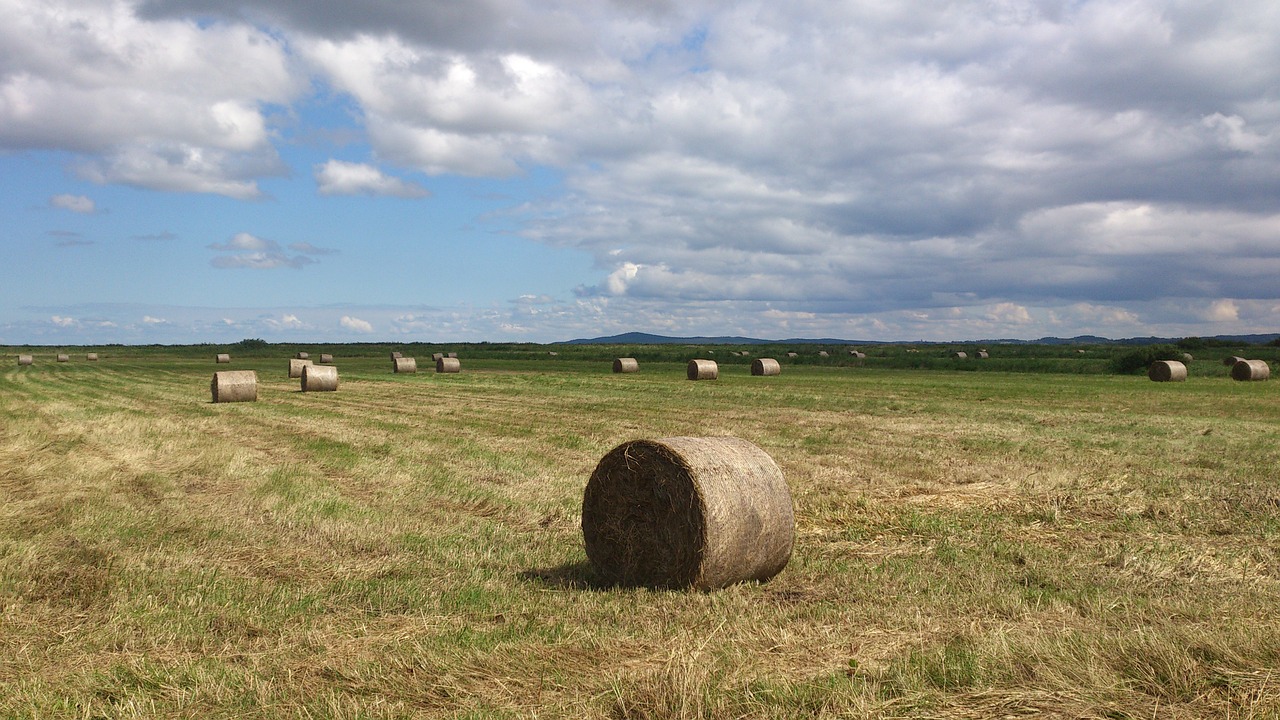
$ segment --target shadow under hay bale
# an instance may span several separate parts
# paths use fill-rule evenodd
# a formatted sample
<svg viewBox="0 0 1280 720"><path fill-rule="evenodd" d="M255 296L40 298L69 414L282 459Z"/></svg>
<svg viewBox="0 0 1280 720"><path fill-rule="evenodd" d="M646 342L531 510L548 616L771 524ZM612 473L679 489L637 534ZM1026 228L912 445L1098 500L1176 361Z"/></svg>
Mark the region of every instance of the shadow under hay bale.
<svg viewBox="0 0 1280 720"><path fill-rule="evenodd" d="M781 367L777 360L772 358L760 358L753 360L751 367L751 376L773 376L780 375Z"/></svg>
<svg viewBox="0 0 1280 720"><path fill-rule="evenodd" d="M298 359L290 359L288 377L292 379L296 379L301 378L303 369L304 367L312 365L312 361L308 359Z"/></svg>
<svg viewBox="0 0 1280 720"><path fill-rule="evenodd" d="M790 493L780 470L768 454L748 441L731 437L676 437L657 440L636 440L617 446L600 460L583 492L582 527L588 559L599 578L609 584L711 590L740 582L769 580L788 564L794 543L795 523Z"/></svg>
<svg viewBox="0 0 1280 720"><path fill-rule="evenodd" d="M639 367L638 362L635 358L617 358L613 360L612 368L614 373L631 373L638 372Z"/></svg>
<svg viewBox="0 0 1280 720"><path fill-rule="evenodd" d="M700 359L689 360L687 367L687 376L689 380L714 380L718 379L718 366L716 362L712 360Z"/></svg>
<svg viewBox="0 0 1280 720"><path fill-rule="evenodd" d="M20 354L17 361L19 366L28 366L33 365L33 356L29 354Z"/></svg>
<svg viewBox="0 0 1280 720"><path fill-rule="evenodd" d="M407 358L403 357L397 357L393 359L393 372L399 374L413 374L417 372L416 359L411 357Z"/></svg>
<svg viewBox="0 0 1280 720"><path fill-rule="evenodd" d="M1231 375L1234 380L1241 381L1260 381L1269 379L1270 373L1269 365L1264 360L1242 360L1232 365Z"/></svg>
<svg viewBox="0 0 1280 720"><path fill-rule="evenodd" d="M300 385L302 392L331 391L337 391L339 379L337 366L328 365L326 366L310 365L303 368Z"/></svg>
<svg viewBox="0 0 1280 720"><path fill-rule="evenodd" d="M1149 367L1148 372L1149 379L1155 382L1178 382L1185 381L1188 375L1186 366L1182 362L1171 360L1154 361Z"/></svg>
<svg viewBox="0 0 1280 720"><path fill-rule="evenodd" d="M257 379L256 372L251 370L215 371L210 387L213 403L242 402L253 402L257 400Z"/></svg>
<svg viewBox="0 0 1280 720"><path fill-rule="evenodd" d="M460 361L455 357L449 357L445 356L436 362L436 373L460 373Z"/></svg>
<svg viewBox="0 0 1280 720"><path fill-rule="evenodd" d="M229 354L222 353L224 354L217 354L215 357L215 364L227 364L231 362L231 358Z"/></svg>

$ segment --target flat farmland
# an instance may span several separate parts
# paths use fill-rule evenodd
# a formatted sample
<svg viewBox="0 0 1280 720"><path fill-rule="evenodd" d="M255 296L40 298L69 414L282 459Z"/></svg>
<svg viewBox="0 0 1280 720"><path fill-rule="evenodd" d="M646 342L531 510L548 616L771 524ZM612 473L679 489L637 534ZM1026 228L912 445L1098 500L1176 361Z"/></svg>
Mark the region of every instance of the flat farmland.
<svg viewBox="0 0 1280 720"><path fill-rule="evenodd" d="M614 375L608 362L575 358L463 359L460 374L395 373L386 355L336 358L341 384L337 393L303 393L287 375L287 353L214 365L212 355L113 348L97 362L55 363L47 352L26 368L6 354L0 376L0 715L7 717L565 718L986 718L991 717L1280 718L1280 392L1274 382L1238 383L1221 372L1196 372L1184 383L1151 383L1144 376L787 365L777 377L751 377L745 364L724 364L717 381L688 382L683 363L641 360L639 373ZM789 566L772 580L706 593L610 587L597 584L583 549L579 510L586 481L599 458L625 440L679 436L738 436L764 449L784 471L796 510L796 542ZM217 369L257 370L258 402L211 404L208 382Z"/></svg>

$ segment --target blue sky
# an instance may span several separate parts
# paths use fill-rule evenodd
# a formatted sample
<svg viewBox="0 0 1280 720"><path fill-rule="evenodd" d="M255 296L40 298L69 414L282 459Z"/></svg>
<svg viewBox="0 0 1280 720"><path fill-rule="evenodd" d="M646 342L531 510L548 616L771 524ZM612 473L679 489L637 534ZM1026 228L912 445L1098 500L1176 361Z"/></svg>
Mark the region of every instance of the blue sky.
<svg viewBox="0 0 1280 720"><path fill-rule="evenodd" d="M1280 310L1280 7L1273 2L936 2L928 7L864 2L576 2L545 0L309 2L281 0L0 0L0 344L189 343L260 337L273 341L553 341L638 330L673 335L825 336L877 340L1227 334L1278 331Z"/></svg>

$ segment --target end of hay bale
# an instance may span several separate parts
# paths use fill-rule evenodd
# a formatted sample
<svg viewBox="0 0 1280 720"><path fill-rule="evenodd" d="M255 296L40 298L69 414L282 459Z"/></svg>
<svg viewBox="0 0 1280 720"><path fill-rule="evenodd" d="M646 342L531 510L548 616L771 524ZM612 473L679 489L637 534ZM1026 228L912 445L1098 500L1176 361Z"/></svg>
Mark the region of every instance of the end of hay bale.
<svg viewBox="0 0 1280 720"><path fill-rule="evenodd" d="M222 353L215 356L215 364L227 364L231 362L231 358L229 354Z"/></svg>
<svg viewBox="0 0 1280 720"><path fill-rule="evenodd" d="M319 360L320 364L329 364L333 363L333 354L321 354Z"/></svg>
<svg viewBox="0 0 1280 720"><path fill-rule="evenodd" d="M777 360L772 358L758 358L752 361L751 370L751 376L773 376L780 375L781 367Z"/></svg>
<svg viewBox="0 0 1280 720"><path fill-rule="evenodd" d="M301 378L303 368L314 363L308 359L300 359L294 358L289 360L289 368L288 377L291 379L296 379Z"/></svg>
<svg viewBox="0 0 1280 720"><path fill-rule="evenodd" d="M687 376L689 380L714 380L718 379L718 366L715 361L706 359L695 359L688 362L687 369Z"/></svg>
<svg viewBox="0 0 1280 720"><path fill-rule="evenodd" d="M393 359L393 373L399 373L412 374L417 372L416 359L411 357L397 357Z"/></svg>
<svg viewBox="0 0 1280 720"><path fill-rule="evenodd" d="M599 578L610 584L710 590L741 582L770 580L790 561L796 524L790 494L781 471L768 454L748 441L731 437L678 437L622 443L602 458L589 479L583 497L582 528L587 555Z"/></svg>
<svg viewBox="0 0 1280 720"><path fill-rule="evenodd" d="M455 357L450 357L446 356L436 361L436 373L460 373L460 361Z"/></svg>
<svg viewBox="0 0 1280 720"><path fill-rule="evenodd" d="M257 400L257 379L256 372L251 370L215 371L210 387L213 403L244 402L252 402Z"/></svg>
<svg viewBox="0 0 1280 720"><path fill-rule="evenodd" d="M1149 379L1156 382L1178 382L1185 381L1187 377L1187 370L1185 365L1181 361L1167 360L1153 362L1149 367L1148 372Z"/></svg>
<svg viewBox="0 0 1280 720"><path fill-rule="evenodd" d="M1251 360L1241 360L1237 362L1232 366L1231 375L1234 380L1241 381L1261 381L1269 379L1270 373L1269 365L1265 361L1261 360L1249 359Z"/></svg>
<svg viewBox="0 0 1280 720"><path fill-rule="evenodd" d="M337 391L339 379L337 366L327 365L310 365L303 368L300 382L301 390L305 392L328 391Z"/></svg>
<svg viewBox="0 0 1280 720"><path fill-rule="evenodd" d="M29 354L19 354L17 362L19 366L28 366L33 365L33 356Z"/></svg>
<svg viewBox="0 0 1280 720"><path fill-rule="evenodd" d="M91 353L86 353L86 360L89 361L95 362L99 360L99 357L97 353Z"/></svg>
<svg viewBox="0 0 1280 720"><path fill-rule="evenodd" d="M638 372L638 361L634 358L617 358L613 360L612 368L614 373L629 373Z"/></svg>

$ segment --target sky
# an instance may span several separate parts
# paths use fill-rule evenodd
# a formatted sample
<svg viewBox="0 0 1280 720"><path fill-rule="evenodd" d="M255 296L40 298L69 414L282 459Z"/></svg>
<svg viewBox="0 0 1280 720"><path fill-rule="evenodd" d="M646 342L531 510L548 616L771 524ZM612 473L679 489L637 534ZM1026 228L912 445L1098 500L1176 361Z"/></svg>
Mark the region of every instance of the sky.
<svg viewBox="0 0 1280 720"><path fill-rule="evenodd" d="M557 341L627 332L891 341L1217 335L1280 332L1280 4L1272 0L974 0L969 2L614 0L0 0L0 340L0 344L221 343L256 337L273 342Z"/></svg>

